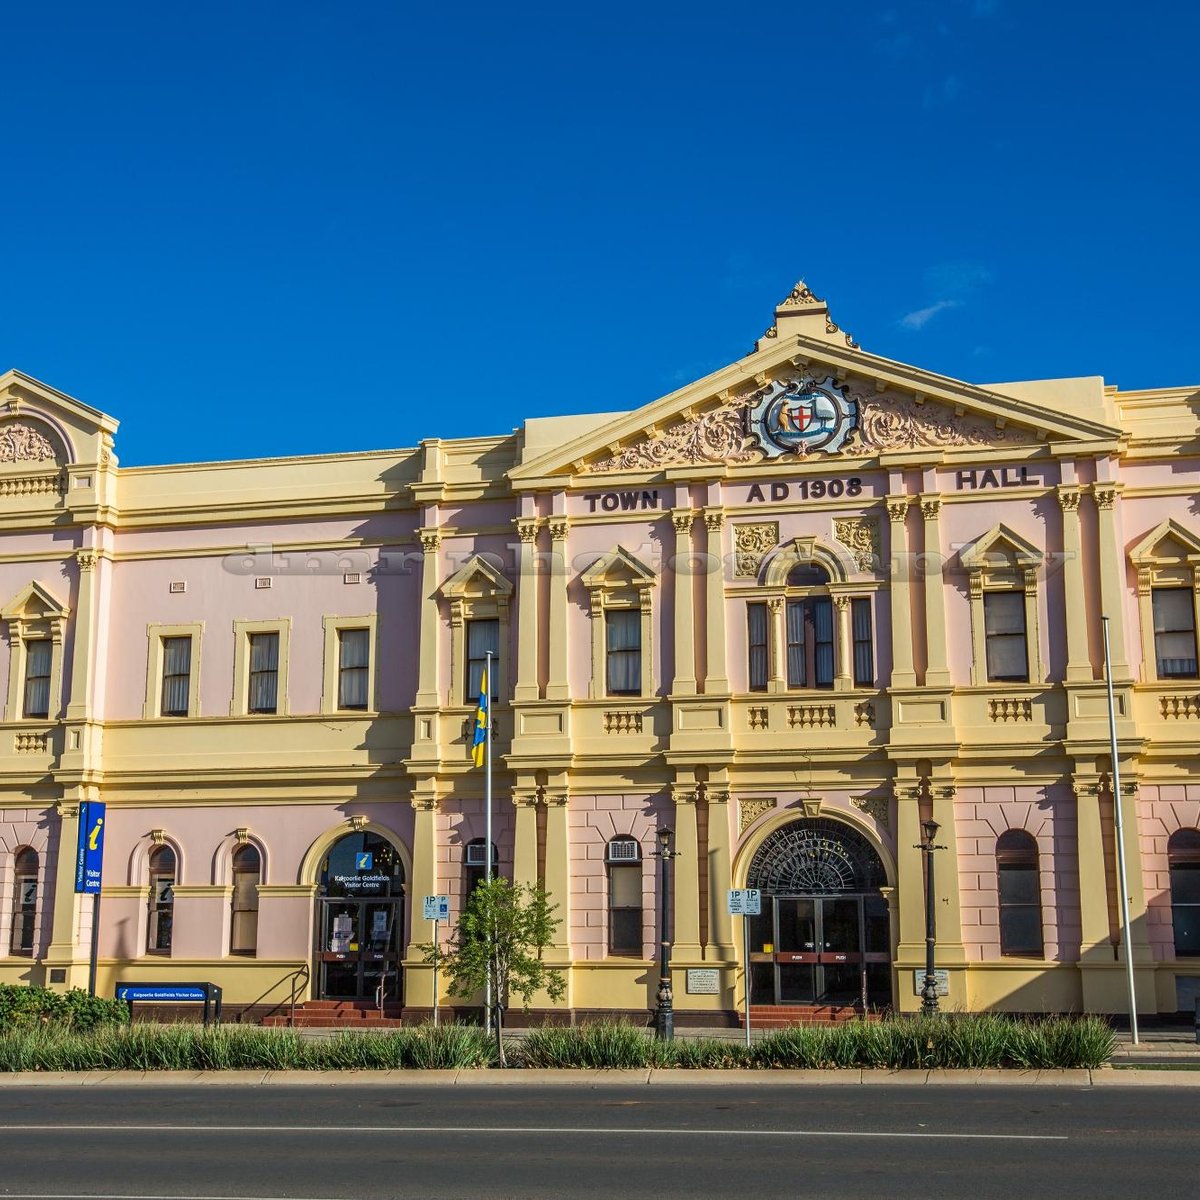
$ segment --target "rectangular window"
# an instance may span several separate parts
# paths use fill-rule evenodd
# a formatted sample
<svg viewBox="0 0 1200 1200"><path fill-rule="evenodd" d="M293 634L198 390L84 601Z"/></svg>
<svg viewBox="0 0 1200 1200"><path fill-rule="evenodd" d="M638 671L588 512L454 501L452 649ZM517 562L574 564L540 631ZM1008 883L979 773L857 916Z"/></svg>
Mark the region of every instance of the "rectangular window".
<svg viewBox="0 0 1200 1200"><path fill-rule="evenodd" d="M147 953L169 954L171 949L173 926L174 877L156 874L151 876L151 893L149 915Z"/></svg>
<svg viewBox="0 0 1200 1200"><path fill-rule="evenodd" d="M854 598L851 602L851 614L853 649L853 674L855 686L874 687L875 679L873 659L872 615L870 598Z"/></svg>
<svg viewBox="0 0 1200 1200"><path fill-rule="evenodd" d="M491 676L489 680L490 699L499 700L498 677L499 651L499 619L482 619L466 621L467 638L466 673L464 704L477 704L480 695L487 653L491 652Z"/></svg>
<svg viewBox="0 0 1200 1200"><path fill-rule="evenodd" d="M766 691L769 671L768 654L768 609L766 604L755 602L747 605L748 623L748 667L750 691Z"/></svg>
<svg viewBox="0 0 1200 1200"><path fill-rule="evenodd" d="M1191 588L1154 588L1152 592L1152 604L1157 675L1160 679L1197 677L1197 649L1194 600Z"/></svg>
<svg viewBox="0 0 1200 1200"><path fill-rule="evenodd" d="M787 606L787 636L788 688L832 688L834 676L834 626L832 602L829 597L815 597L802 600L790 601Z"/></svg>
<svg viewBox="0 0 1200 1200"><path fill-rule="evenodd" d="M162 638L162 656L163 668L160 714L165 717L187 717L189 709L192 637L188 636L175 636Z"/></svg>
<svg viewBox="0 0 1200 1200"><path fill-rule="evenodd" d="M1000 863L998 867L998 882L1001 952L1005 955L1028 957L1042 957L1044 953L1038 867L1035 863Z"/></svg>
<svg viewBox="0 0 1200 1200"><path fill-rule="evenodd" d="M611 955L640 957L643 951L642 908L642 864L631 865L609 866L609 906L610 912L609 935L609 951Z"/></svg>
<svg viewBox="0 0 1200 1200"><path fill-rule="evenodd" d="M26 719L43 719L49 717L49 705L52 647L50 639L38 639L25 642L26 664L23 715Z"/></svg>
<svg viewBox="0 0 1200 1200"><path fill-rule="evenodd" d="M639 610L611 610L606 613L606 659L607 695L641 695L641 614Z"/></svg>
<svg viewBox="0 0 1200 1200"><path fill-rule="evenodd" d="M249 713L277 713L278 695L279 635L276 631L249 634L249 672L247 705Z"/></svg>
<svg viewBox="0 0 1200 1200"><path fill-rule="evenodd" d="M369 681L369 650L370 632L366 629L340 629L338 633L339 658L338 693L338 705L340 709L365 711L368 707Z"/></svg>
<svg viewBox="0 0 1200 1200"><path fill-rule="evenodd" d="M985 592L983 597L987 677L990 682L1029 682L1026 634L1024 593L1017 591L1002 592Z"/></svg>

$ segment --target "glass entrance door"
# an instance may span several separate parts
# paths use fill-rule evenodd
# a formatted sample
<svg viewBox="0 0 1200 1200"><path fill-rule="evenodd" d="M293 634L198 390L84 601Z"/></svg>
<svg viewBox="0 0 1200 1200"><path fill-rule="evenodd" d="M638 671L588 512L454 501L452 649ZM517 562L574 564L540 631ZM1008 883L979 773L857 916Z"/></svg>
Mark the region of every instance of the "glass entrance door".
<svg viewBox="0 0 1200 1200"><path fill-rule="evenodd" d="M764 903L762 916L751 920L751 998L753 1003L791 1005L854 1005L865 1009L891 1003L888 908L880 895L777 896Z"/></svg>
<svg viewBox="0 0 1200 1200"><path fill-rule="evenodd" d="M327 999L376 999L383 984L383 999L399 999L398 967L400 955L399 937L402 926L402 901L389 899L360 900L339 898L321 900L317 956L319 967L318 996Z"/></svg>

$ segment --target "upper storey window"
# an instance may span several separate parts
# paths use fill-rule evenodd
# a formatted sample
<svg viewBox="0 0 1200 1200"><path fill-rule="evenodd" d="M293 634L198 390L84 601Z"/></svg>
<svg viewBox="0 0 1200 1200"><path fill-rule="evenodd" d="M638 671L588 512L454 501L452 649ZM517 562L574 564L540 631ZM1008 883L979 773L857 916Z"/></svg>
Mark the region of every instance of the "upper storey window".
<svg viewBox="0 0 1200 1200"><path fill-rule="evenodd" d="M1194 593L1190 587L1152 588L1152 605L1155 660L1157 675L1160 679L1197 677L1197 651L1195 606Z"/></svg>
<svg viewBox="0 0 1200 1200"><path fill-rule="evenodd" d="M167 717L185 717L189 715L189 701L192 664L192 638L188 636L174 636L162 638L162 677L160 707L160 715Z"/></svg>
<svg viewBox="0 0 1200 1200"><path fill-rule="evenodd" d="M62 647L68 609L57 601L40 583L30 583L0 611L0 619L7 624L10 645L7 712L9 721L52 719L61 715Z"/></svg>
<svg viewBox="0 0 1200 1200"><path fill-rule="evenodd" d="M1137 572L1141 643L1142 679L1147 680L1200 679L1197 649L1197 631L1200 626L1200 535L1170 518L1158 526L1131 550L1130 559Z"/></svg>
<svg viewBox="0 0 1200 1200"><path fill-rule="evenodd" d="M650 569L621 546L601 557L581 575L589 596L592 631L590 696L651 696L654 690L653 663L651 648L652 596L656 578Z"/></svg>
<svg viewBox="0 0 1200 1200"><path fill-rule="evenodd" d="M478 702L488 652L492 654L489 690L491 699L500 703L507 695L506 671L502 653L508 631L513 586L485 556L475 555L443 583L439 593L450 609L451 675L450 703L473 707Z"/></svg>
<svg viewBox="0 0 1200 1200"><path fill-rule="evenodd" d="M987 678L989 682L1028 682L1029 678L1025 608L1025 594L1019 591L984 592L983 599Z"/></svg>

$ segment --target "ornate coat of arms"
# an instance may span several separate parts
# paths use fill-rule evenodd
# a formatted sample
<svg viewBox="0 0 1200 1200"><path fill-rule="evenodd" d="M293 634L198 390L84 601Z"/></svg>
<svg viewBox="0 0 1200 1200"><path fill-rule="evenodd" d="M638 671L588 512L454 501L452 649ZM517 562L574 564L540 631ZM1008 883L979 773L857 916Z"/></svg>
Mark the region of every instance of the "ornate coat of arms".
<svg viewBox="0 0 1200 1200"><path fill-rule="evenodd" d="M838 451L858 425L858 403L846 397L844 389L830 376L820 383L810 379L773 381L749 411L749 428L767 458L776 458L788 452L804 455L819 450L831 453Z"/></svg>

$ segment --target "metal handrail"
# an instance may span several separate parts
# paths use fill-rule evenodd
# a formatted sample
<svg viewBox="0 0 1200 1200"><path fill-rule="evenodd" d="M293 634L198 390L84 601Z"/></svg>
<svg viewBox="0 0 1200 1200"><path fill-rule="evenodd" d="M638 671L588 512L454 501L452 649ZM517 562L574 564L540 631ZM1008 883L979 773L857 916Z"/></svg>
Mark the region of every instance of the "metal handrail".
<svg viewBox="0 0 1200 1200"><path fill-rule="evenodd" d="M289 997L278 1002L264 1014L263 1019L272 1016L285 1005L289 1005L289 1025L294 1025L295 1010L297 994L309 981L311 974L309 965L305 963L287 974L280 980L270 986L256 999L244 1007L236 1020L240 1023L244 1012L252 1009L282 983L290 984Z"/></svg>

